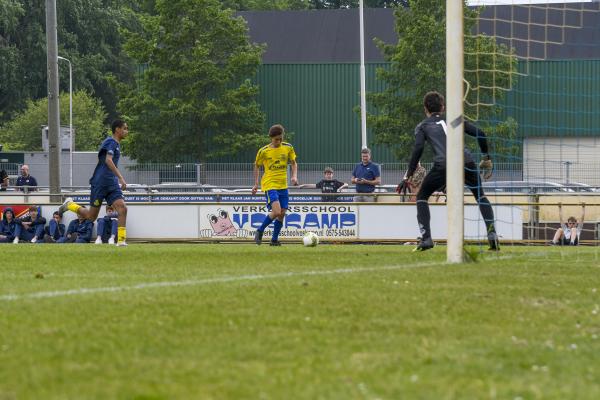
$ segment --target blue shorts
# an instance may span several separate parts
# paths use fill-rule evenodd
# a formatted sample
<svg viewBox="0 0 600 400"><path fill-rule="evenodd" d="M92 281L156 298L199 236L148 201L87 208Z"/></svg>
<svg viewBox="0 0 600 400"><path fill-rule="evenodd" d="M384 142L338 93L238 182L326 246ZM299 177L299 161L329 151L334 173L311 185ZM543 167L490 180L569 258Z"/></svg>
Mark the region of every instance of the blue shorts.
<svg viewBox="0 0 600 400"><path fill-rule="evenodd" d="M288 209L289 202L289 198L288 189L284 189L278 190L272 189L274 190L269 190L265 193L266 199L266 203L268 210L271 210L272 203L278 201L282 209Z"/></svg>
<svg viewBox="0 0 600 400"><path fill-rule="evenodd" d="M112 205L114 201L120 199L125 199L120 188L118 185L103 186L99 186L91 185L90 206L95 207L101 207L103 200L106 199L108 205Z"/></svg>

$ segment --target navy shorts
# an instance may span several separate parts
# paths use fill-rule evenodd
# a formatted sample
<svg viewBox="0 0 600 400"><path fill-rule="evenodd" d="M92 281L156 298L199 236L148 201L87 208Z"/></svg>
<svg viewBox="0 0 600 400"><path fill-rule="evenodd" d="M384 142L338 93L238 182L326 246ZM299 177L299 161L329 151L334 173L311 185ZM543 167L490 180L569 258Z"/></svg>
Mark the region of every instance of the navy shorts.
<svg viewBox="0 0 600 400"><path fill-rule="evenodd" d="M102 203L105 198L108 205L112 205L115 200L121 199L125 199L120 188L118 185L102 186L98 186L92 185L91 188L90 202L90 206L95 207L101 207Z"/></svg>
<svg viewBox="0 0 600 400"><path fill-rule="evenodd" d="M289 202L289 198L288 189L284 189L278 190L272 189L274 190L269 190L265 193L266 199L266 204L268 209L271 210L272 206L272 202L279 201L281 209L288 209Z"/></svg>

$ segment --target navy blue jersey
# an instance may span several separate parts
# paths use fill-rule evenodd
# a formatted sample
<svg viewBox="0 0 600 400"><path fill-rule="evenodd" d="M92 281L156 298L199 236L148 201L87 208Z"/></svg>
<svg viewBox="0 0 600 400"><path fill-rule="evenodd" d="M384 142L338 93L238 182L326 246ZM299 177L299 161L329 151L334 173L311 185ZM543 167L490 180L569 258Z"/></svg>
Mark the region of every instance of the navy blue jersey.
<svg viewBox="0 0 600 400"><path fill-rule="evenodd" d="M415 127L415 145L411 157L407 173L407 177L411 177L417 167L419 161L424 149L425 143L429 142L434 153L433 158L434 165L441 168L446 168L446 136L447 132L446 123L444 115L435 113L425 119ZM488 150L486 134L476 126L468 121L464 121L464 133L477 139L481 152L487 154ZM465 147L464 152L464 163L474 162L473 156Z"/></svg>
<svg viewBox="0 0 600 400"><path fill-rule="evenodd" d="M120 156L120 145L113 137L109 137L104 140L99 149L98 156L98 163L90 180L90 184L96 186L111 186L118 185L118 178L108 167L106 163L106 158L107 154L111 154L113 163L118 167L118 164Z"/></svg>

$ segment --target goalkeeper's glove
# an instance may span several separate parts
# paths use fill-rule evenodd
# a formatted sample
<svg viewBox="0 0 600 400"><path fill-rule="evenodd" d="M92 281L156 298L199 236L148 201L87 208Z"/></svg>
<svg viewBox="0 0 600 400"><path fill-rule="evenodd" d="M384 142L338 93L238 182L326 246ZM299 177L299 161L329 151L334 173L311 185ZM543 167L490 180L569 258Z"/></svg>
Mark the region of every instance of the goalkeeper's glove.
<svg viewBox="0 0 600 400"><path fill-rule="evenodd" d="M403 179L403 181L399 184L398 185L396 189L396 192L401 195L406 195L404 194L410 193L410 184L407 179Z"/></svg>
<svg viewBox="0 0 600 400"><path fill-rule="evenodd" d="M483 175L484 180L487 180L491 178L493 170L493 164L489 156L490 155L485 155L479 164L479 166L480 170Z"/></svg>

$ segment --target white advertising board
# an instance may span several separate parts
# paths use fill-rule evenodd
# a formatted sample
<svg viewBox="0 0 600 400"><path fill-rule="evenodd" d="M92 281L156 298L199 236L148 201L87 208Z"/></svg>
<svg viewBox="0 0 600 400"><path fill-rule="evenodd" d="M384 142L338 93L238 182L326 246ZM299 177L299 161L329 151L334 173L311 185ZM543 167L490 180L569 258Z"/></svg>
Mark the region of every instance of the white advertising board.
<svg viewBox="0 0 600 400"><path fill-rule="evenodd" d="M361 205L359 211L361 223L359 227L359 239L390 239L413 240L420 235L416 215L416 205ZM493 206L495 218L495 225L499 236L504 239L521 240L523 235L522 220L522 210L516 206ZM488 235L477 205L466 205L464 209L464 233L465 239L485 239ZM447 236L447 208L445 204L430 204L431 221L430 226L434 240L445 240Z"/></svg>
<svg viewBox="0 0 600 400"><path fill-rule="evenodd" d="M347 204L302 204L300 205L291 205L288 210L280 236L282 240L302 237L308 231L312 231L324 239L358 239L358 206ZM227 239L251 238L255 230L260 227L268 211L265 206L255 205L233 205L223 204L219 205L200 205L199 219L200 238ZM265 241L272 236L273 224L264 233Z"/></svg>
<svg viewBox="0 0 600 400"><path fill-rule="evenodd" d="M134 203L128 205L127 232L130 239L171 240L252 240L253 233L261 224L268 212L265 206L255 204L205 203L144 204ZM415 240L419 233L416 217L416 208L414 204L368 204L356 205L351 203L329 204L316 203L291 205L286 216L280 238L284 240L300 239L307 231L314 231L323 240ZM523 238L523 217L521 208L517 206L493 206L496 220L496 228L501 239L519 240ZM465 239L486 239L486 230L476 205L466 205L465 210ZM432 237L436 240L445 240L447 233L447 213L445 204L430 204ZM52 213L58 206L42 206L42 214L48 219L52 218ZM64 223L66 224L76 216L70 212L65 214ZM273 224L265 232L265 241L271 237ZM99 216L104 216L104 208Z"/></svg>

